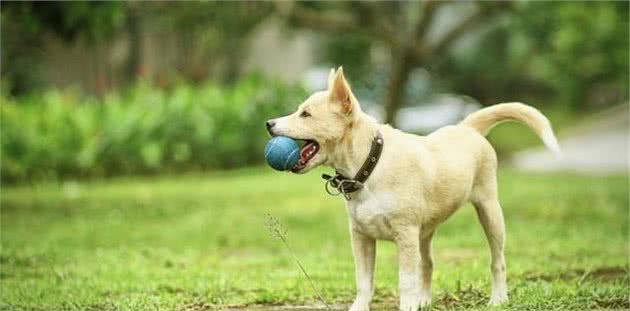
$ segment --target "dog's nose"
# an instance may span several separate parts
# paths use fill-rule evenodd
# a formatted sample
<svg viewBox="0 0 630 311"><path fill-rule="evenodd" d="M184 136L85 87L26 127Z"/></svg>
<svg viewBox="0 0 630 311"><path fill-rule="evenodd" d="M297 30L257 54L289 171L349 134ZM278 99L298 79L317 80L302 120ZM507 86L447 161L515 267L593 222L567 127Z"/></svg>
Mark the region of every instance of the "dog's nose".
<svg viewBox="0 0 630 311"><path fill-rule="evenodd" d="M268 120L267 122L266 120L266 126L268 133L272 136L274 136L272 129L274 127L275 123L276 122L272 120Z"/></svg>

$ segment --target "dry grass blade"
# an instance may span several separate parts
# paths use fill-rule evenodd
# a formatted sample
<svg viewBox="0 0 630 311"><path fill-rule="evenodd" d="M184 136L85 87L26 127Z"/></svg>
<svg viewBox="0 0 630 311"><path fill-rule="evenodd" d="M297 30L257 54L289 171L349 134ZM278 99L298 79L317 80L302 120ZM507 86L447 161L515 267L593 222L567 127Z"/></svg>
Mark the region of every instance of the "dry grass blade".
<svg viewBox="0 0 630 311"><path fill-rule="evenodd" d="M332 310L331 306L326 302L312 279L307 272L303 266L301 262L293 250L290 246L286 238L287 234L287 228L280 223L278 219L269 214L266 215L265 225L267 229L273 237L282 241L284 245L289 251L292 255L296 263L306 278L309 282L313 290L317 296L320 301L324 304L327 310Z"/></svg>

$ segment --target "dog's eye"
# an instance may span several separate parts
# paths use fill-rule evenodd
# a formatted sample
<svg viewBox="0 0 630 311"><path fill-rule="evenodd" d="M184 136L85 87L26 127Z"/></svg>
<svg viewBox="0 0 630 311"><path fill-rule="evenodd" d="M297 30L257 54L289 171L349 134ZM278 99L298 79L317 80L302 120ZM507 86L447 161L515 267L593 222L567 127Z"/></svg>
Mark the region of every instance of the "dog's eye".
<svg viewBox="0 0 630 311"><path fill-rule="evenodd" d="M311 114L305 110L301 112L300 117L304 118L312 116L311 115Z"/></svg>

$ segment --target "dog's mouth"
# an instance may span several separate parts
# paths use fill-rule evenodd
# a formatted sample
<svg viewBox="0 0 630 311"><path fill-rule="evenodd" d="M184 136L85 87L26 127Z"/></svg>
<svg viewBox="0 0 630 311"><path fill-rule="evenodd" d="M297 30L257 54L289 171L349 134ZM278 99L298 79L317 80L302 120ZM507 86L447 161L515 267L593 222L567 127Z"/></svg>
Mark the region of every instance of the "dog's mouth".
<svg viewBox="0 0 630 311"><path fill-rule="evenodd" d="M299 172L305 168L311 159L313 159L319 150L320 148L319 144L313 140L304 140L304 144L300 150L300 157L298 161L295 166L290 170L295 173Z"/></svg>

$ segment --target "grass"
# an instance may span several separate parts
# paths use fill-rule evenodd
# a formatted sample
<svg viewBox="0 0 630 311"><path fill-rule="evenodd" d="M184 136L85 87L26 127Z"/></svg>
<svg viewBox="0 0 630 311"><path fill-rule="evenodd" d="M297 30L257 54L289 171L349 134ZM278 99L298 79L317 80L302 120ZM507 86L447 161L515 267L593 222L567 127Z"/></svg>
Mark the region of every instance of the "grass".
<svg viewBox="0 0 630 311"><path fill-rule="evenodd" d="M318 304L314 293L286 249L265 230L265 214L270 213L288 228L288 240L327 301L343 309L354 297L354 271L347 229L347 216L341 199L327 196L317 173L298 176L258 168L201 175L151 178L130 178L2 188L1 229L0 310L204 310L242 307L263 309L278 304ZM502 309L538 310L567 309L629 308L628 239L628 176L588 177L565 174L539 175L502 171L499 178L501 198L507 225L507 260L510 303ZM472 208L467 204L439 229L434 244L435 260L433 309L484 309L488 297L490 275L487 244ZM375 307L386 309L395 309L397 293L396 249L392 243L378 242Z"/></svg>

